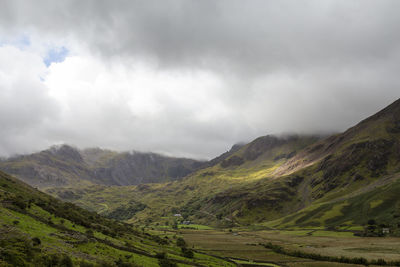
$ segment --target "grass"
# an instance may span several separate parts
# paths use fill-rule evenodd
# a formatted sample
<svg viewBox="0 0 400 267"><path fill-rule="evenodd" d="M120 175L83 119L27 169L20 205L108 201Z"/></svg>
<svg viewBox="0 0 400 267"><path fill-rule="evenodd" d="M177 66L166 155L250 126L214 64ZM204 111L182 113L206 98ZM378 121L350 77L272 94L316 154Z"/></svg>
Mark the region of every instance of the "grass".
<svg viewBox="0 0 400 267"><path fill-rule="evenodd" d="M279 234L291 235L298 236L306 236L311 234L312 232L312 230L281 230L280 229Z"/></svg>
<svg viewBox="0 0 400 267"><path fill-rule="evenodd" d="M370 208L373 209L378 206L384 202L382 199L377 199L379 200L374 200L369 203L370 204Z"/></svg>
<svg viewBox="0 0 400 267"><path fill-rule="evenodd" d="M187 228L199 230L212 230L213 228L211 227L206 225L194 224L184 225L186 224L179 224L178 227L179 229L183 229Z"/></svg>
<svg viewBox="0 0 400 267"><path fill-rule="evenodd" d="M338 217L343 215L342 210L344 207L348 205L349 204L345 201L346 202L340 203L338 204L333 206L330 210L326 211L322 216L319 221L323 224L325 224L326 221L333 218Z"/></svg>
<svg viewBox="0 0 400 267"><path fill-rule="evenodd" d="M50 245L59 243L59 239L53 236L54 233L59 232L54 228L48 226L48 225L38 221L26 215L10 210L0 207L0 217L3 225L14 225L14 227L20 231L25 233L33 237L38 237L42 240L46 241L46 243ZM16 224L13 222L15 221L19 222Z"/></svg>
<svg viewBox="0 0 400 267"><path fill-rule="evenodd" d="M328 237L354 237L354 233L350 232L346 232L330 231L325 231L317 230L319 231L312 232L312 236L316 236L323 237L323 236Z"/></svg>
<svg viewBox="0 0 400 267"><path fill-rule="evenodd" d="M127 262L135 263L141 266L158 267L158 260L154 258L147 257L142 255L135 254L130 252L122 251L108 246L101 243L93 243L89 243L77 246L77 248L80 252L84 253L105 259L115 258L119 259L120 258Z"/></svg>
<svg viewBox="0 0 400 267"><path fill-rule="evenodd" d="M235 262L239 264L253 265L260 266L278 267L280 266L272 263L256 262L251 261L237 260L234 259Z"/></svg>

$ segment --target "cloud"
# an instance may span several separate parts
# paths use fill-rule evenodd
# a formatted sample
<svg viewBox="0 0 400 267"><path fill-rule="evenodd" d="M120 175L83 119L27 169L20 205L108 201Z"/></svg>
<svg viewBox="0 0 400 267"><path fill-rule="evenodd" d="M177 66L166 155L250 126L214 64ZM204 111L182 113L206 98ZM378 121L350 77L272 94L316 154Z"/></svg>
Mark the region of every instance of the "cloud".
<svg viewBox="0 0 400 267"><path fill-rule="evenodd" d="M4 46L0 48L0 136L1 140L0 145L0 151L2 155L18 152L25 152L34 149L39 149L48 144L40 135L40 128L57 117L58 110L57 103L48 96L48 90L40 80L41 75L45 74L46 70L41 58L37 55L8 46Z"/></svg>
<svg viewBox="0 0 400 267"><path fill-rule="evenodd" d="M104 65L95 58L76 57L68 57L64 62L50 65L44 84L49 88L50 97L57 100L61 108L60 117L53 125L54 131L49 135L53 138L57 136L59 142L64 142L76 144L83 147L100 145L121 150L134 149L197 157L206 157L210 154L208 145L213 146L218 143L217 149L227 149L222 145L214 140L225 143L224 138L236 139L236 135L228 133L222 134L226 128L234 129L237 122L233 121L231 112L219 98L209 98L221 89L221 82L215 75L202 71L184 73L178 72L157 72L142 65L138 65L128 68L120 64ZM201 147L199 143L208 144Z"/></svg>
<svg viewBox="0 0 400 267"><path fill-rule="evenodd" d="M12 94L16 100L19 93L20 103L35 103L38 107L29 123L18 123L20 114L8 106L3 107L2 113L16 119L15 124L9 119L3 140L10 140L9 129L32 134L13 141L0 141L1 154L20 152L22 147L35 149L46 144L57 142L67 142L83 146L104 146L123 150L132 149L159 151L172 154L200 157L211 157L225 150L236 141L248 141L260 135L283 132L298 132L302 133L342 131L400 97L397 73L400 68L400 18L397 13L400 7L400 2L395 0L321 1L316 0L300 1L185 1L181 0L159 1L28 1L17 0L0 2L0 42L16 47L20 54L30 54L27 59L14 60L11 53L5 60L19 62L15 70ZM32 63L30 79L26 79L24 61ZM9 70L4 67L3 84L10 83ZM0 94L4 94L6 86L2 85Z"/></svg>

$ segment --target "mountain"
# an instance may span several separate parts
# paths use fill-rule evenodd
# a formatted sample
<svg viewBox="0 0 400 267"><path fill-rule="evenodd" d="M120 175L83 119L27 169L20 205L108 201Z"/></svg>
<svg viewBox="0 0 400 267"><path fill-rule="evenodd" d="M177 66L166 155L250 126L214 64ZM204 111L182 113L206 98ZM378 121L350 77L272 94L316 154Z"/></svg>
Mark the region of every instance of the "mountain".
<svg viewBox="0 0 400 267"><path fill-rule="evenodd" d="M374 220L383 225L391 225L395 233L400 223L400 204L395 191L399 188L400 168L400 99L389 106L344 132L324 138L317 136L266 136L258 138L226 156L215 165L198 170L179 181L165 183L123 187L92 187L83 192L77 192L79 199L67 199L87 208L109 215L117 208L122 214L124 207L129 207L129 201L137 201L146 207L136 212L126 221L155 222L165 222L171 219L173 213L179 211L187 218L196 222L221 226L259 224L273 228L292 227L351 227L366 225L369 220ZM63 191L71 189L59 189L52 193L62 197Z"/></svg>
<svg viewBox="0 0 400 267"><path fill-rule="evenodd" d="M204 215L209 213L220 214L219 207L211 202L213 198L231 190L242 192L250 185L255 182L260 182L266 179L269 184L271 174L275 171L278 166L289 160L309 145L319 141L321 136L306 136L290 135L286 136L266 136L258 138L249 144L243 145L211 161L215 165L198 170L181 180L160 184L149 184L136 186L116 187L95 186L78 189L68 187L51 189L48 192L67 201L71 201L87 209L99 212L108 216L113 214L113 211L118 210L122 213L125 206L126 213L138 206L147 207L132 214L132 221L146 221L151 216L155 222L161 218L168 218L166 221L174 221L169 218L175 211L180 211L183 215L194 216L193 218L203 223L211 223L216 222L215 217L211 220ZM228 203L233 204L236 200L228 198L222 198ZM213 202L221 202L220 199ZM248 190L247 195L252 192ZM226 211L232 212L228 208Z"/></svg>
<svg viewBox="0 0 400 267"><path fill-rule="evenodd" d="M0 266L120 266L178 266L237 266L231 262L221 257L218 258L194 251L186 247L184 242L171 231L158 231L137 227L105 218L93 212L89 212L70 203L65 203L41 192L14 178L0 171Z"/></svg>
<svg viewBox="0 0 400 267"><path fill-rule="evenodd" d="M201 166L203 168L207 167L211 167L220 163L224 160L229 157L245 145L246 144L239 143L238 144L234 144L231 148L231 149L212 159L208 161L203 163Z"/></svg>
<svg viewBox="0 0 400 267"><path fill-rule="evenodd" d="M270 173L268 178L231 188L218 193L201 204L211 213L221 212L223 216L230 216L242 223L266 222L286 217L270 225L275 227L290 226L329 226L334 227L343 224L364 225L370 219L377 219L380 223L395 225L399 215L398 206L400 202L392 197L394 188L398 188L398 179L400 175L400 99L391 105L341 134L337 134L307 146L292 157L285 160Z"/></svg>
<svg viewBox="0 0 400 267"><path fill-rule="evenodd" d="M61 187L76 185L82 186L92 184L115 185L131 185L154 182L164 182L179 179L194 171L201 166L203 162L190 159L168 157L153 153L131 152L118 152L96 148L80 150L68 145L63 145L59 146L55 146L43 151L29 155L17 156L0 161L0 170L16 176L26 183L38 188Z"/></svg>
<svg viewBox="0 0 400 267"><path fill-rule="evenodd" d="M227 216L236 213L236 219L244 223L271 221L286 216L284 220L279 220L271 225L275 227L290 226L329 226L334 227L343 224L352 224L361 225L366 224L369 219L376 219L383 224L396 224L398 213L397 208L400 203L393 197L393 190L397 187L400 169L400 99L391 105L341 134L334 135L306 147L289 159L283 162L265 179L218 193L204 204L210 211L223 210L223 215Z"/></svg>

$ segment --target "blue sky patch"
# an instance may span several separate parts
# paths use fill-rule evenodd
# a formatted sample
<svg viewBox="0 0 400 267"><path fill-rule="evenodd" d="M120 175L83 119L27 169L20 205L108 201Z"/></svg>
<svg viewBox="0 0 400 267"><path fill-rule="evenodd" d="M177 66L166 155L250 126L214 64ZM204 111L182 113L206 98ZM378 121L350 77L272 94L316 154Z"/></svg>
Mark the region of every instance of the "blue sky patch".
<svg viewBox="0 0 400 267"><path fill-rule="evenodd" d="M63 46L61 47L57 47L49 49L46 55L43 59L44 62L47 67L48 67L54 62L58 63L64 61L69 52L69 50Z"/></svg>
<svg viewBox="0 0 400 267"><path fill-rule="evenodd" d="M30 39L28 35L21 35L16 38L10 39L1 39L1 36L0 39L0 46L9 45L13 46L21 50L23 50L31 45L31 43Z"/></svg>
<svg viewBox="0 0 400 267"><path fill-rule="evenodd" d="M25 35L22 35L17 41L16 43L19 48L24 48L30 46L31 43L30 40L29 36Z"/></svg>

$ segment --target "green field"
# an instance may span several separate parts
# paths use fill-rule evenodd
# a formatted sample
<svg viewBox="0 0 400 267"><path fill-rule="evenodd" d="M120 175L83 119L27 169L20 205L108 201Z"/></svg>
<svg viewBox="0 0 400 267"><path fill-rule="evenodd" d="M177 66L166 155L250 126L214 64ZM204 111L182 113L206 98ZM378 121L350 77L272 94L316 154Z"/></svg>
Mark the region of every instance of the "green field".
<svg viewBox="0 0 400 267"><path fill-rule="evenodd" d="M358 258L362 257L369 261L381 259L388 261L400 261L400 243L398 238L389 237L383 238L368 238L351 236L342 232L316 230L316 231L305 230L285 231L273 230L263 231L240 231L236 232L213 230L206 231L186 230L181 230L180 232L190 246L194 247L196 250L234 259L236 261L242 261L260 265L265 264L274 264L280 266L344 266L343 263L317 261L305 258L299 258L278 253L264 247L261 244L268 242L279 245L288 250L292 250L301 251L305 253L317 253L326 256L339 257ZM356 264L345 264L346 266L364 266Z"/></svg>

